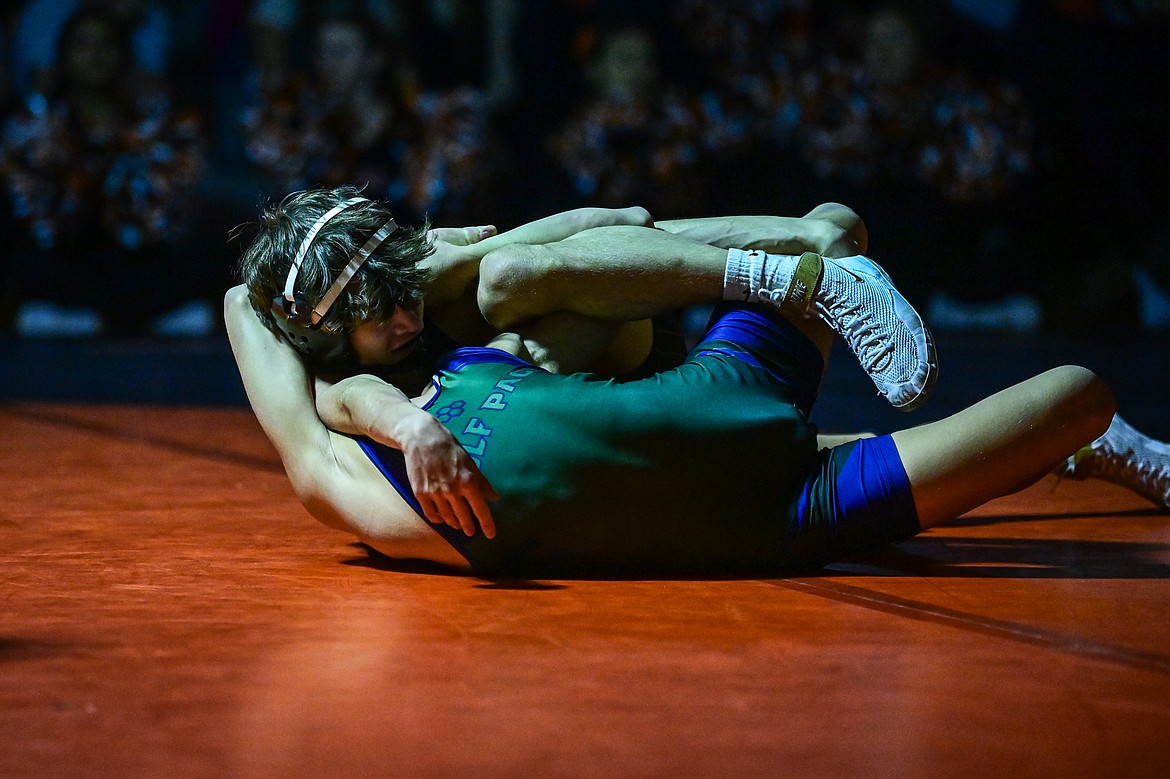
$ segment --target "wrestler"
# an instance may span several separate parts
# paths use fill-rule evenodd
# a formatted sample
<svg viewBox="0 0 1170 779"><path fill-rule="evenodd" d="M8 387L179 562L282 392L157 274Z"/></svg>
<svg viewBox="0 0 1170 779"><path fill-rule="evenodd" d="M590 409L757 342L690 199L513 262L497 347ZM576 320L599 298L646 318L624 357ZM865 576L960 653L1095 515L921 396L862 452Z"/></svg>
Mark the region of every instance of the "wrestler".
<svg viewBox="0 0 1170 779"><path fill-rule="evenodd" d="M935 526L989 500L1025 487L1083 451L1079 463L1131 461L1130 472L1160 473L1160 504L1170 503L1170 451L1143 437L1129 454L1109 453L1106 442L1117 425L1112 396L1102 381L1083 367L1060 367L1002 391L947 419L887 435L856 440L821 449L807 417L823 367L824 352L803 334L809 322L765 307L729 304L717 312L703 340L681 366L651 378L620 383L588 374L557 375L532 365L520 335L501 334L489 346L458 349L445 360L428 392L410 401L376 378L359 374L334 384L312 379L291 348L272 337L255 316L243 290L236 287L224 302L229 335L253 408L284 462L294 489L311 514L393 557L422 559L486 575L724 574L782 572L816 565ZM427 485L405 474L415 441L432 440L448 457L478 460L468 477L491 480L490 506L480 506L437 527L427 523L411 491ZM460 444L451 448L434 432L445 424ZM1136 486L1157 487L1158 479L1146 479Z"/></svg>
<svg viewBox="0 0 1170 779"><path fill-rule="evenodd" d="M738 217L660 222L657 230L640 225L650 217L641 209L580 209L549 217L497 236L489 229L441 230L399 229L382 204L365 199L352 187L296 193L261 215L261 231L241 259L241 273L260 321L294 348L314 374L334 379L361 371L374 373L403 391L415 392L427 383L438 355L462 344L482 344L502 327L524 327L527 347L541 366L558 373L588 368L630 380L678 365L686 354L679 337L672 340L644 319L692 303L726 298L767 301L811 325L822 320L845 339L887 399L907 411L924 400L936 374L934 351L926 326L879 268L860 255L828 260L807 249L845 255L865 249L866 227L851 210L836 204L821 205L804 218ZM455 479L451 460L422 463L422 452L434 450L434 442L419 442L410 461L416 478L431 473L419 494L430 520L446 521L469 505L485 506L481 479ZM817 338L832 338L829 328L810 328Z"/></svg>
<svg viewBox="0 0 1170 779"><path fill-rule="evenodd" d="M648 375L678 364L685 353L680 340L666 349L663 328L652 332L649 320L691 304L726 300L767 302L827 322L854 352L883 395L895 406L909 411L925 400L938 369L933 344L923 321L881 270L863 255L867 235L859 218L842 205L825 204L803 218L747 217L653 222L643 209L581 209L549 217L497 236L491 228L431 231L397 227L383 204L365 199L352 187L295 193L261 215L261 231L241 258L241 275L258 313L272 330L285 336L317 373L344 374L372 367L397 386L413 391L429 375L435 357L455 346L483 344L498 332L522 325L559 351L537 355L545 366L568 372L588 368L627 378Z"/></svg>

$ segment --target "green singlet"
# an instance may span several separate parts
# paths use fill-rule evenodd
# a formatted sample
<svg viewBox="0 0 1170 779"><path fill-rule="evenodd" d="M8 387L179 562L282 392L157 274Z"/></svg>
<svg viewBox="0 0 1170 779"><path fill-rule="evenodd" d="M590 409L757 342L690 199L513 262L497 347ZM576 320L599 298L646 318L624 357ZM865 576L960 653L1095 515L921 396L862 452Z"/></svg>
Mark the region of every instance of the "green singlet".
<svg viewBox="0 0 1170 779"><path fill-rule="evenodd" d="M516 574L729 573L773 568L789 531L788 508L816 453L816 433L797 406L800 391L777 379L776 374L809 374L795 355L791 365L763 367L734 342L708 339L679 367L653 377L624 383L584 374L554 375L495 349L471 348L454 351L437 375L439 392L427 408L455 434L502 498L491 505L497 526L497 538L469 537L444 525L436 527L481 574ZM367 441L362 445L386 474L398 452Z"/></svg>

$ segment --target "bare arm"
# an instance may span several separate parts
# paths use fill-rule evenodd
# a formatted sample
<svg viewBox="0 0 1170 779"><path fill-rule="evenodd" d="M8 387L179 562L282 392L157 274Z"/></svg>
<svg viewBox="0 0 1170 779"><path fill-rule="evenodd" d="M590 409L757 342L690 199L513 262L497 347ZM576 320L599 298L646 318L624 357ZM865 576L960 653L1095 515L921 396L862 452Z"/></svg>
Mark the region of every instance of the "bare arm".
<svg viewBox="0 0 1170 779"><path fill-rule="evenodd" d="M499 234L494 226L454 228L436 228L431 231L435 249L421 264L433 277L426 290L427 304L433 309L458 299L478 275L480 262L486 254L502 247L521 244L536 245L553 243L590 228L614 225L650 226L653 220L645 209L638 207L616 209L588 207L570 210L536 220Z"/></svg>
<svg viewBox="0 0 1170 779"><path fill-rule="evenodd" d="M324 524L386 539L396 535L394 526L376 526L370 510L362 510L360 523L338 508L341 502L356 506L362 498L362 487L338 459L332 430L349 435L364 435L405 452L410 483L429 521L446 523L472 535L476 518L488 536L494 535L494 524L485 500L497 497L464 450L439 421L412 403L399 390L372 376L355 376L333 385L310 376L296 353L264 327L252 310L243 287L235 287L225 296L225 324L243 382L257 419L279 453L295 493L310 512ZM390 518L409 528L418 521L411 515ZM378 501L379 510L385 511L384 501Z"/></svg>
<svg viewBox="0 0 1170 779"><path fill-rule="evenodd" d="M316 409L320 418L330 429L347 434L363 436L404 452L411 487L429 521L461 529L468 536L474 535L477 521L487 538L495 537L495 526L487 501L499 498L471 458L454 437L437 419L416 405L397 388L373 376L357 375L333 384L317 379Z"/></svg>
<svg viewBox="0 0 1170 779"><path fill-rule="evenodd" d="M328 431L318 417L313 404L311 377L292 349L277 339L255 316L242 286L229 290L225 298L224 312L226 329L247 395L259 423L279 454L296 494L313 515L329 526L339 526L340 518L330 499L339 470Z"/></svg>
<svg viewBox="0 0 1170 779"><path fill-rule="evenodd" d="M660 221L654 224L658 228L699 242L723 248L758 249L776 253L793 254L812 251L831 257L841 257L862 254L867 250L868 237L864 223L852 209L836 203L827 203L819 206L803 217L761 216L736 216Z"/></svg>

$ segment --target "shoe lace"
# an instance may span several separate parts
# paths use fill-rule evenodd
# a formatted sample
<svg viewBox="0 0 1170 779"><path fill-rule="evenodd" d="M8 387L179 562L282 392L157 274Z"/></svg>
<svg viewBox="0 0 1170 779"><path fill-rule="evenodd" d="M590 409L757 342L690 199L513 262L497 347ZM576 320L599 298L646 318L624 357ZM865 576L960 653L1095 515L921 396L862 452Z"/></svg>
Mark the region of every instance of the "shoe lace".
<svg viewBox="0 0 1170 779"><path fill-rule="evenodd" d="M833 317L841 326L840 332L849 341L863 368L872 372L877 371L894 353L895 345L892 339L884 336L875 319L861 315L862 303L855 301L850 303L840 301L834 296L827 296L824 307L833 313Z"/></svg>
<svg viewBox="0 0 1170 779"><path fill-rule="evenodd" d="M1160 462L1155 459L1142 456L1131 449L1126 449L1109 456L1099 456L1092 459L1092 475L1129 486L1147 497L1151 497L1161 504L1166 505L1170 496L1170 462Z"/></svg>

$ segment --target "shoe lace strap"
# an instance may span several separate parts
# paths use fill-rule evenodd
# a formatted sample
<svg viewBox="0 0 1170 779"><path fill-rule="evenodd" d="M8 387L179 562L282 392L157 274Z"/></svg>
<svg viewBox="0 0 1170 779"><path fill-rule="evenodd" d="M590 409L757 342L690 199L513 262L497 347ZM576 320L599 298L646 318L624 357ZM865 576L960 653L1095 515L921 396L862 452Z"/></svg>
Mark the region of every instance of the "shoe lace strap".
<svg viewBox="0 0 1170 779"><path fill-rule="evenodd" d="M1126 450L1117 456L1093 458L1091 468L1092 475L1131 487L1144 494L1158 496L1159 502L1165 502L1167 494L1170 493L1170 468L1166 464L1138 456L1131 450Z"/></svg>
<svg viewBox="0 0 1170 779"><path fill-rule="evenodd" d="M840 304L833 298L826 303L826 309L832 310L835 320L841 324L841 333L846 334L863 367L867 370L873 370L886 356L894 351L894 344L891 339L884 337L875 320L860 315L861 304L856 302L849 304Z"/></svg>

